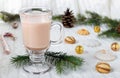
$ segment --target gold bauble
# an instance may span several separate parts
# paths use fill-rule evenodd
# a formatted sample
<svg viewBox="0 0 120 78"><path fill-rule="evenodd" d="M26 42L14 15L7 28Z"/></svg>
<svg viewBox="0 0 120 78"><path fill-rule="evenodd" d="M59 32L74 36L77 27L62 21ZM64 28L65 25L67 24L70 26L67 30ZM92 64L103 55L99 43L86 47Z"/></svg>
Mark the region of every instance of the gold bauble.
<svg viewBox="0 0 120 78"><path fill-rule="evenodd" d="M118 51L120 48L119 44L116 42L115 42L111 44L111 49L114 51Z"/></svg>
<svg viewBox="0 0 120 78"><path fill-rule="evenodd" d="M98 64L97 62L96 69L99 73L107 74L110 73L111 70L111 66L107 63L103 62L99 62Z"/></svg>
<svg viewBox="0 0 120 78"><path fill-rule="evenodd" d="M76 40L73 36L68 36L63 40L67 43L69 44L73 44L77 41Z"/></svg>
<svg viewBox="0 0 120 78"><path fill-rule="evenodd" d="M83 46L79 45L77 46L76 46L75 50L77 54L81 54L85 51L84 50Z"/></svg>
<svg viewBox="0 0 120 78"><path fill-rule="evenodd" d="M94 32L99 33L101 31L100 26L94 26Z"/></svg>
<svg viewBox="0 0 120 78"><path fill-rule="evenodd" d="M84 35L85 36L90 34L90 32L86 29L80 29L76 32L80 35Z"/></svg>

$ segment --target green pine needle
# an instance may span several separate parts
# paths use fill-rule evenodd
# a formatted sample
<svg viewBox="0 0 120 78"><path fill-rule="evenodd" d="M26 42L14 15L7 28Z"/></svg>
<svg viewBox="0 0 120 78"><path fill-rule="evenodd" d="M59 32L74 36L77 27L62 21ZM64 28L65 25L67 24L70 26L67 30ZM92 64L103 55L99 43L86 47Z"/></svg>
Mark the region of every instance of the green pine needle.
<svg viewBox="0 0 120 78"><path fill-rule="evenodd" d="M24 55L22 56L18 55L17 57L12 57L11 62L13 64L18 68L24 66L22 65L26 65L30 62L29 57L28 55Z"/></svg>
<svg viewBox="0 0 120 78"><path fill-rule="evenodd" d="M106 31L105 31L98 35L99 37L103 37L114 38L115 39L116 38L120 38L120 34L116 32L116 30L112 28L113 29L110 29Z"/></svg>
<svg viewBox="0 0 120 78"><path fill-rule="evenodd" d="M57 21L61 21L62 19L62 15L55 15L57 16L53 16L52 19L52 20Z"/></svg>
<svg viewBox="0 0 120 78"><path fill-rule="evenodd" d="M10 22L14 21L19 20L20 16L19 18L19 14L14 14L3 11L1 11L0 14L1 19L5 22Z"/></svg>
<svg viewBox="0 0 120 78"><path fill-rule="evenodd" d="M103 25L104 24L106 24L111 28L115 28L117 25L118 27L118 25L120 22L120 21L111 19L105 16L102 20Z"/></svg>
<svg viewBox="0 0 120 78"><path fill-rule="evenodd" d="M89 15L86 21L85 22L86 24L91 25L100 25L101 24L102 16L101 16L98 14L94 12L87 11L85 12Z"/></svg>
<svg viewBox="0 0 120 78"><path fill-rule="evenodd" d="M82 65L83 61L83 59L82 58L70 55L71 56L66 55L66 53L59 52L55 53L57 52L53 53L55 52L46 52L45 55L46 61L47 61L56 66L56 69L57 73L61 73L60 74L66 70L67 69L75 70L77 68Z"/></svg>
<svg viewBox="0 0 120 78"><path fill-rule="evenodd" d="M85 23L83 22L85 22L87 18L83 15L82 14L78 14L77 17L77 22L76 23L80 25L83 24Z"/></svg>
<svg viewBox="0 0 120 78"><path fill-rule="evenodd" d="M49 51L45 53L45 58L46 62L47 62L51 64L56 67L56 70L58 74L64 73L66 70L70 69L71 70L75 70L80 67L83 63L84 62L82 58L70 55L66 55L66 53L58 52L51 52ZM28 55L24 55L22 56L12 57L11 62L13 64L17 67L23 67L21 66L26 65L30 63L30 60Z"/></svg>

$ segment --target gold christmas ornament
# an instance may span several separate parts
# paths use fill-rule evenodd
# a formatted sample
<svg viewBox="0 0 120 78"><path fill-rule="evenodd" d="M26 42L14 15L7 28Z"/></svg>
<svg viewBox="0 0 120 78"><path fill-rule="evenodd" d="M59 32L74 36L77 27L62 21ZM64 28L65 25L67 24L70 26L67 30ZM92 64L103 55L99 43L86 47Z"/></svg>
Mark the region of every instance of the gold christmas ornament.
<svg viewBox="0 0 120 78"><path fill-rule="evenodd" d="M84 50L83 46L79 45L77 46L76 46L75 50L77 54L81 54L85 51Z"/></svg>
<svg viewBox="0 0 120 78"><path fill-rule="evenodd" d="M107 63L103 62L99 62L98 64L97 62L96 69L99 73L107 74L110 73L111 70L111 66Z"/></svg>
<svg viewBox="0 0 120 78"><path fill-rule="evenodd" d="M101 30L100 26L94 26L94 32L99 33Z"/></svg>
<svg viewBox="0 0 120 78"><path fill-rule="evenodd" d="M74 44L76 41L74 37L72 36L67 36L64 41L69 44Z"/></svg>
<svg viewBox="0 0 120 78"><path fill-rule="evenodd" d="M111 49L114 51L118 51L120 48L119 44L116 42L115 42L111 44Z"/></svg>
<svg viewBox="0 0 120 78"><path fill-rule="evenodd" d="M83 35L89 35L90 34L88 30L84 29L81 29L77 31L78 34Z"/></svg>

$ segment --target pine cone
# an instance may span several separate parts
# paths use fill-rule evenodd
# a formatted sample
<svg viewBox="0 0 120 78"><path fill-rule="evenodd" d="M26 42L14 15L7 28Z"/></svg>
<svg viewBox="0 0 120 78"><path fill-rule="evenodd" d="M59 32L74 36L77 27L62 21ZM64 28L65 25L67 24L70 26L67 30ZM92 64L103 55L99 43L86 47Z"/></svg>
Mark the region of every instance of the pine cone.
<svg viewBox="0 0 120 78"><path fill-rule="evenodd" d="M116 27L116 31L120 34L120 24Z"/></svg>
<svg viewBox="0 0 120 78"><path fill-rule="evenodd" d="M63 26L67 28L71 28L74 27L75 20L76 20L72 12L73 11L70 11L67 7L67 10L66 10L64 15L62 15L62 20Z"/></svg>

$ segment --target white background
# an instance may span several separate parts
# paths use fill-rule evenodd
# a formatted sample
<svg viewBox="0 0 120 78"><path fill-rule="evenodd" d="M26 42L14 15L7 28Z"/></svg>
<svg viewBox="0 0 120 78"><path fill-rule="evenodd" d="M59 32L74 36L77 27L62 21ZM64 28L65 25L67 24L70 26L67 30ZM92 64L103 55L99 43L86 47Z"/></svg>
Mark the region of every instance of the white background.
<svg viewBox="0 0 120 78"><path fill-rule="evenodd" d="M53 10L53 14L62 14L66 9L67 8L71 8L71 10L73 10L75 14L75 15L80 12L81 13L83 13L84 14L86 10L93 11L94 11L102 15L105 15L110 17L113 18L117 19L120 18L120 9L119 11L120 5L120 0L0 0L0 11L3 10L10 12L17 13L20 9L21 8L26 7L39 6L43 6L51 8Z"/></svg>

